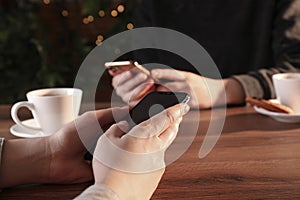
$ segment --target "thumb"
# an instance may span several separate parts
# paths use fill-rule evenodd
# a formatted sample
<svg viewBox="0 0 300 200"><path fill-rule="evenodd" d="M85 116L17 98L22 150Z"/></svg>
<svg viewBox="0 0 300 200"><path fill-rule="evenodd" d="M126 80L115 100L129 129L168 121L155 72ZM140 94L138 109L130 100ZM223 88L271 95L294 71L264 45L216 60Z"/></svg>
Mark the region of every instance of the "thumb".
<svg viewBox="0 0 300 200"><path fill-rule="evenodd" d="M154 79L165 79L175 81L183 81L185 80L185 76L184 72L172 69L153 69L151 72L151 77Z"/></svg>
<svg viewBox="0 0 300 200"><path fill-rule="evenodd" d="M129 129L129 125L127 121L121 121L116 124L112 125L105 133L105 134L108 138L112 137L116 138L120 138L124 135L126 134Z"/></svg>

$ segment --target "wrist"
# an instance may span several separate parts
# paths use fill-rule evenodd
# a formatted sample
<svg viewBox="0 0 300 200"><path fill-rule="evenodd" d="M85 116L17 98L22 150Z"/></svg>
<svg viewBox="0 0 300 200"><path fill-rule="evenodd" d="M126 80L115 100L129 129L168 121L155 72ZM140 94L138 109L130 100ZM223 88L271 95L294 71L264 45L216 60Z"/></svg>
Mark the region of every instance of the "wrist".
<svg viewBox="0 0 300 200"><path fill-rule="evenodd" d="M226 95L227 104L230 105L234 105L243 104L244 102L245 97L245 93L240 83L236 80L232 78L226 78L228 79L223 79Z"/></svg>
<svg viewBox="0 0 300 200"><path fill-rule="evenodd" d="M6 140L3 150L2 155L2 162L0 170L0 187L8 187L25 184L38 183L43 183L45 180L45 170L47 170L47 163L49 163L49 158L46 154L45 142L44 138L38 138L36 139L24 139Z"/></svg>

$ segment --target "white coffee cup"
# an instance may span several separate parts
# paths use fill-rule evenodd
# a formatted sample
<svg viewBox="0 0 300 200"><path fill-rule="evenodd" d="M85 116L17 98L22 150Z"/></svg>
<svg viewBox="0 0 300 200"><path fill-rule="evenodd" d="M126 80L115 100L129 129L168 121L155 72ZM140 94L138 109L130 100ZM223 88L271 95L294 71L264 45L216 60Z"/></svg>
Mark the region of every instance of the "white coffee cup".
<svg viewBox="0 0 300 200"><path fill-rule="evenodd" d="M26 94L28 101L24 101L14 104L11 110L11 116L15 123L29 131L31 130L40 131L45 135L49 135L55 132L59 129L65 124L75 119L78 115L80 107L82 95L82 90L74 88L49 88L45 89L42 89L31 91ZM18 111L21 107L25 107L29 109L32 113L35 121L38 127L32 127L23 123L18 116Z"/></svg>
<svg viewBox="0 0 300 200"><path fill-rule="evenodd" d="M296 114L300 114L300 73L279 73L281 74L276 74L272 76L273 81L276 94L277 98L281 104L285 105L291 108Z"/></svg>

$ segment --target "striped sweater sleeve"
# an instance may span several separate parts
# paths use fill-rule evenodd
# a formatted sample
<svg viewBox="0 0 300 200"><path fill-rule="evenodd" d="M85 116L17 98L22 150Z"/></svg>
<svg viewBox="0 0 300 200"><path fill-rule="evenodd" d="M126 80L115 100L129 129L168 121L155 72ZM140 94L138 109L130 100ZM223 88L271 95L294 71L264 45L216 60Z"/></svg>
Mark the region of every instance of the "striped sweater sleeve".
<svg viewBox="0 0 300 200"><path fill-rule="evenodd" d="M250 96L267 99L275 98L275 92L273 86L272 79L272 75L278 73L290 72L292 73L296 72L300 72L300 0L279 0L277 6L277 13L274 20L273 29L273 40L272 42L274 59L275 63L275 67L268 69L261 69L257 71L252 71L247 74L243 75L236 75L231 78L233 78L240 82L245 92L246 96Z"/></svg>

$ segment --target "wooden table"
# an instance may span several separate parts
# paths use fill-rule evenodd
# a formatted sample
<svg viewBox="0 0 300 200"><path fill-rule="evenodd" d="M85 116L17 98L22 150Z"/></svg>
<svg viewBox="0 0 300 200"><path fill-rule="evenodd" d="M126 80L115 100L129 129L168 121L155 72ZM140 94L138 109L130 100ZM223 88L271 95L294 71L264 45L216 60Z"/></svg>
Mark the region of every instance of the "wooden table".
<svg viewBox="0 0 300 200"><path fill-rule="evenodd" d="M217 144L211 153L203 159L198 158L199 149L201 145L210 120L210 110L201 111L200 128L195 139L189 149L175 162L168 167L164 176L152 198L153 199L300 199L300 124L289 124L277 122L270 118L258 114L250 107L237 107L227 109L227 116L222 134ZM90 183L70 185L39 185L22 187L18 188L6 189L0 194L0 199L70 199L76 196L87 187ZM9 106L0 106L0 135L9 138L15 138L9 132L9 128L13 123L9 116ZM179 131L183 131L188 128L189 124L194 118L196 113L191 111L185 118Z"/></svg>

